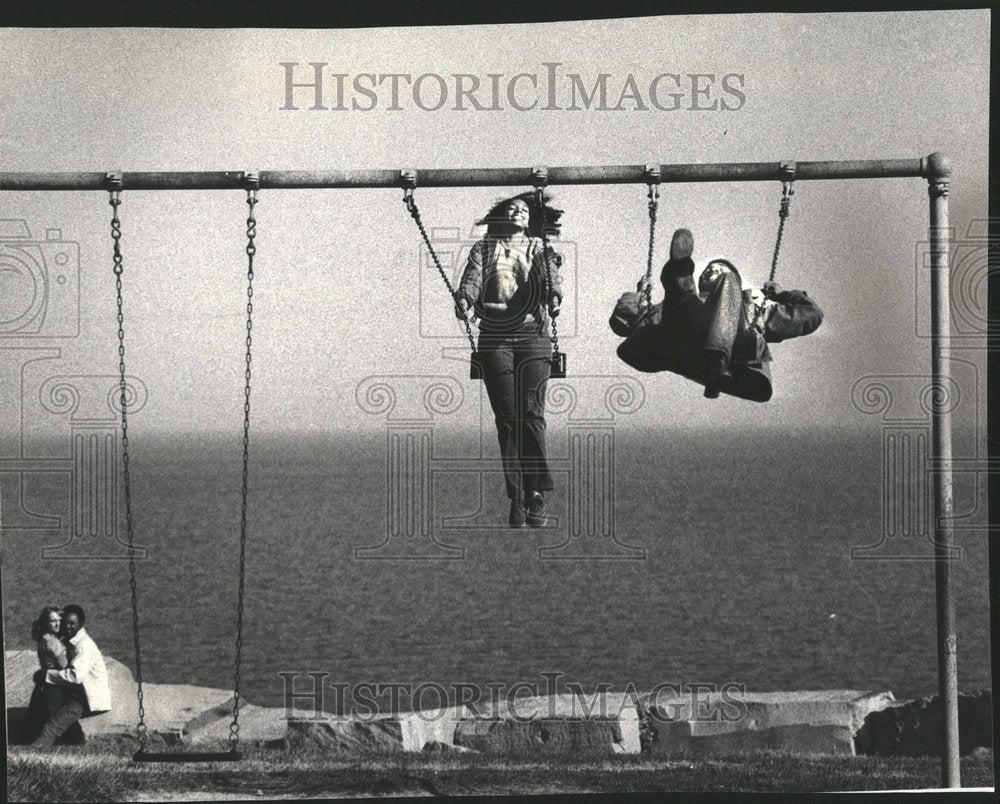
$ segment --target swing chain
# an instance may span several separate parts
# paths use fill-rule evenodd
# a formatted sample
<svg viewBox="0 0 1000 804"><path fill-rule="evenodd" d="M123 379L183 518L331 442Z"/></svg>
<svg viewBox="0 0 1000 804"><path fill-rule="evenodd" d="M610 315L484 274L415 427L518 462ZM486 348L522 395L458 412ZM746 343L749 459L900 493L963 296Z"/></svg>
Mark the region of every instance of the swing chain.
<svg viewBox="0 0 1000 804"><path fill-rule="evenodd" d="M138 710L136 733L140 753L144 750L149 737L145 719L140 630L138 607L137 572L136 566L129 465L127 409L127 387L125 361L125 343L122 283L123 257L120 246L121 226L118 210L121 200L122 174L108 174L106 181L109 194L109 203L112 208L111 233L113 241L113 271L115 276L118 332L119 378L119 402L121 413L123 476L128 554L128 564L133 637L136 671Z"/></svg>
<svg viewBox="0 0 1000 804"><path fill-rule="evenodd" d="M559 354L558 329L557 318L553 315L551 306L552 300L551 290L552 286L550 268L550 248L548 236L548 225L544 195L544 188L547 183L547 170L543 167L535 167L532 172L532 180L535 187L535 198L541 218L541 232L543 247L543 253L545 288L545 303L549 313L549 319L551 330L551 338L553 357Z"/></svg>
<svg viewBox="0 0 1000 804"><path fill-rule="evenodd" d="M647 260L647 270L643 280L640 292L639 306L640 310L648 309L651 305L653 260L659 196L660 174L659 167L654 165L647 165L645 172L646 179L648 186L648 210L650 226L649 231L649 242Z"/></svg>
<svg viewBox="0 0 1000 804"><path fill-rule="evenodd" d="M242 638L244 614L245 567L247 532L249 447L252 343L253 284L254 274L253 260L256 250L255 242L256 232L255 208L258 201L257 193L259 186L258 175L248 172L244 177L249 211L246 223L247 284L245 373L241 505L238 594L234 686L233 720L230 726L230 750L235 753L239 745L239 732Z"/></svg>
<svg viewBox="0 0 1000 804"><path fill-rule="evenodd" d="M459 305L457 293L443 268L424 226L414 196L414 190L416 182L414 173L402 172L401 177L404 193L402 199L409 213L415 222L432 259L454 302L456 313L463 322L474 358L477 352L475 341L470 322L465 310Z"/></svg>
<svg viewBox="0 0 1000 804"><path fill-rule="evenodd" d="M794 194L795 163L781 163L780 172L782 176L782 197L779 209L779 225L768 282L774 282L786 220L790 213L791 198Z"/></svg>

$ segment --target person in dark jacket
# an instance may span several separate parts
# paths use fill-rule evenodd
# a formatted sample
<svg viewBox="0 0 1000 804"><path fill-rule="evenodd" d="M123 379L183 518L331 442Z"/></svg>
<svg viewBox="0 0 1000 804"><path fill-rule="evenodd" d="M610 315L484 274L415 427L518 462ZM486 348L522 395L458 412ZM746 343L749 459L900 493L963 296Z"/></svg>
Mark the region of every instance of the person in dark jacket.
<svg viewBox="0 0 1000 804"><path fill-rule="evenodd" d="M547 269L543 254L542 213L532 192L499 201L476 225L487 225L486 236L473 246L456 293L456 305L464 314L471 310L480 318L478 348L484 380L495 419L510 509L508 522L511 527L541 527L546 524L544 493L554 487L546 456L544 411L546 384L550 376L549 316L558 316L562 299L560 274L561 256L550 249ZM549 238L558 235L561 211L546 205L544 221Z"/></svg>
<svg viewBox="0 0 1000 804"><path fill-rule="evenodd" d="M55 669L60 670L68 667L69 657L62 630L63 610L57 606L45 606L31 627L31 636L36 643L40 668L44 670ZM36 674L36 682L30 699L29 706L32 739L38 736L46 724L63 704L63 689L57 685L45 683L43 674Z"/></svg>
<svg viewBox="0 0 1000 804"><path fill-rule="evenodd" d="M717 398L721 392L763 403L771 398L772 388L768 364L772 359L767 344L811 334L823 321L822 309L802 290L783 291L775 282L766 283L760 292L752 288L743 289L739 272L730 261L722 259L712 260L702 272L696 285L694 278L693 239L689 229L678 229L674 234L669 258L661 273L665 300L645 313L647 320L639 327L634 320L625 322L612 320L612 326L617 332L632 331L617 351L625 362L642 371L671 371L704 385L706 398Z"/></svg>

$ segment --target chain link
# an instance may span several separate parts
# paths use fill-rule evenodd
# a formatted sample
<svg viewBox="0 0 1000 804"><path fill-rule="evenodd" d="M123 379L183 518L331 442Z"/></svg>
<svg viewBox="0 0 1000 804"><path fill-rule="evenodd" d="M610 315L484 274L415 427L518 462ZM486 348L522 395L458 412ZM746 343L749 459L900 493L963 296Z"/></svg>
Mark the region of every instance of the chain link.
<svg viewBox="0 0 1000 804"><path fill-rule="evenodd" d="M543 246L543 257L545 272L545 303L548 307L552 301L551 292L552 287L549 261L550 263L550 251L547 226L546 209L544 198L544 188L539 184L535 190L537 203L541 218L541 230ZM557 317L552 315L549 307L549 319L551 330L552 351L555 356L559 351Z"/></svg>
<svg viewBox="0 0 1000 804"><path fill-rule="evenodd" d="M794 189L792 185L792 181L783 181L783 189L782 198L779 210L779 226L773 254L772 263L768 282L773 282L775 277L783 235L785 224L790 212L791 195L794 195Z"/></svg>
<svg viewBox="0 0 1000 804"><path fill-rule="evenodd" d="M247 274L246 335L242 472L238 594L233 706L233 718L230 728L229 740L232 752L237 752L239 745L239 720L241 697L241 678L242 636L244 619L245 567L247 532L249 440L250 433L252 340L253 288L254 270L253 261L256 250L255 243L256 230L255 207L258 202L256 186L246 189L249 212L246 224L247 245L245 250L247 255Z"/></svg>
<svg viewBox="0 0 1000 804"><path fill-rule="evenodd" d="M121 234L121 224L117 210L121 202L121 192L113 188L109 193L109 203L112 207L111 234L113 241L113 269L116 280L116 291L118 336L119 401L121 416L123 476L128 552L128 562L138 706L138 720L136 732L140 752L144 750L148 739L148 731L145 720L140 631L138 604L137 578L131 498L128 443L127 402L127 389L125 359L125 343L122 283L123 261L120 244Z"/></svg>
<svg viewBox="0 0 1000 804"><path fill-rule="evenodd" d="M419 210L416 204L412 187L405 187L403 201L409 213L415 222L428 249L433 261L455 304L456 313L463 322L474 358L477 353L475 341L470 322L465 310L459 305L456 292L451 282L443 268L424 227Z"/></svg>
<svg viewBox="0 0 1000 804"><path fill-rule="evenodd" d="M649 240L647 260L647 269L644 279L639 301L640 311L651 307L652 281L655 235L657 220L659 189L658 184L650 183L649 188L648 212L649 216Z"/></svg>

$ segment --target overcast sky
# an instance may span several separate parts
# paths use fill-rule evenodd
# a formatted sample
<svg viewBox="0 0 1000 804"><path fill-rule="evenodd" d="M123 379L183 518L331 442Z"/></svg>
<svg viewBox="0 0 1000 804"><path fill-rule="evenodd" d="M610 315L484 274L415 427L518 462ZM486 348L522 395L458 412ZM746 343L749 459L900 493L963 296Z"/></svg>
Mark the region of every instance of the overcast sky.
<svg viewBox="0 0 1000 804"><path fill-rule="evenodd" d="M334 31L222 30L0 30L0 165L13 171L226 170L470 167L909 158L944 150L953 158L952 224L963 239L971 221L987 217L989 11L680 17L533 25ZM775 399L764 406L732 399L707 402L698 387L674 375L639 376L618 360L607 318L616 300L645 270L647 207L643 186L558 187L571 290L561 322L572 377L630 375L643 383L647 401L632 423L716 424L721 415L738 426L817 423L862 426L867 419L851 405L851 386L864 375L929 373L927 272L919 255L928 223L926 183L919 179L800 182L786 233L778 282L810 292L827 314L815 336L774 346ZM262 191L258 213L254 345L254 418L261 430L311 432L382 428L382 420L358 409L355 389L369 375L456 375L469 395L480 391L441 350L464 342L432 267L420 267L418 233L394 190ZM129 371L144 380L150 396L135 425L150 431L232 430L242 414L245 205L242 191L131 192L122 205ZM18 404L11 382L36 388L51 375L115 374L117 364L109 212L105 193L18 193L0 192L0 218L25 220L33 236L79 242L78 284L51 285L48 313L38 332L0 333L3 406ZM693 229L698 268L713 256L726 256L758 283L767 278L781 187L770 184L675 184L663 187L656 274L676 225ZM501 192L499 188L417 190L427 226L456 228L465 239L478 235L472 224ZM527 72L545 86L546 62L557 63L557 109L518 111L506 94L512 76ZM344 109L311 110L312 90L294 90L298 110L286 110L284 61L294 63L296 81L312 80L311 62L325 62L325 105L336 106L335 73L346 74ZM372 99L351 86L362 73L442 76L450 97L435 111L440 81L425 78L417 97L402 78L398 110L384 81ZM0 316L9 324L33 301L4 248ZM478 77L480 103L490 106L489 81L498 81L500 110L454 109L455 72ZM568 109L573 73L588 88L606 73L610 109ZM10 347L59 347L59 358L23 366L26 353ZM513 85L513 102L548 101L527 78ZM28 425L44 426L35 395L26 400ZM679 74L680 86L661 81L652 100L649 83L662 73ZM973 348L963 355L981 373L985 354ZM76 317L79 293L79 336L59 337ZM475 423L475 407L456 413L456 422ZM633 75L640 94L619 101ZM692 80L708 90L694 99Z"/></svg>

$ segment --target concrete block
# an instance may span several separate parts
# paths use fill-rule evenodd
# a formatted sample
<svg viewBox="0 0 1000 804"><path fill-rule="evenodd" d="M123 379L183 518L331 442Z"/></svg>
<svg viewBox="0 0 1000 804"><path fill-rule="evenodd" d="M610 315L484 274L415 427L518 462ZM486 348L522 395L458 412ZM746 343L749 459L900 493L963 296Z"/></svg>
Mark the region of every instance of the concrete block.
<svg viewBox="0 0 1000 804"><path fill-rule="evenodd" d="M459 722L455 736L455 744L483 752L514 754L545 752L568 753L617 753L613 747L622 743L621 731L615 720L561 720L549 719L526 722L499 719L489 720L474 719Z"/></svg>
<svg viewBox="0 0 1000 804"><path fill-rule="evenodd" d="M519 698L469 707L471 717L458 722L454 738L455 744L481 751L508 753L555 752L576 753L640 753L639 719L635 703L623 693L604 693L582 697L570 694Z"/></svg>
<svg viewBox="0 0 1000 804"><path fill-rule="evenodd" d="M809 753L854 755L855 751L853 737L869 713L890 706L894 700L890 692L874 693L849 690L759 693L718 692L644 700L645 721L651 733L649 752L664 755L679 753L737 753L770 749Z"/></svg>
<svg viewBox="0 0 1000 804"><path fill-rule="evenodd" d="M753 729L738 730L730 728L713 728L712 724L684 721L665 723L660 735L659 749L654 753L671 755L682 753L688 756L706 756L751 753L767 750L778 750L804 754L810 753L830 755L854 755L852 733L848 727L832 725L808 725L802 724L770 727L761 730Z"/></svg>
<svg viewBox="0 0 1000 804"><path fill-rule="evenodd" d="M468 713L465 707L449 707L430 710L422 710L418 713L408 713L397 717L400 723L403 749L407 751L422 751L428 743L437 743L453 746L457 725Z"/></svg>

